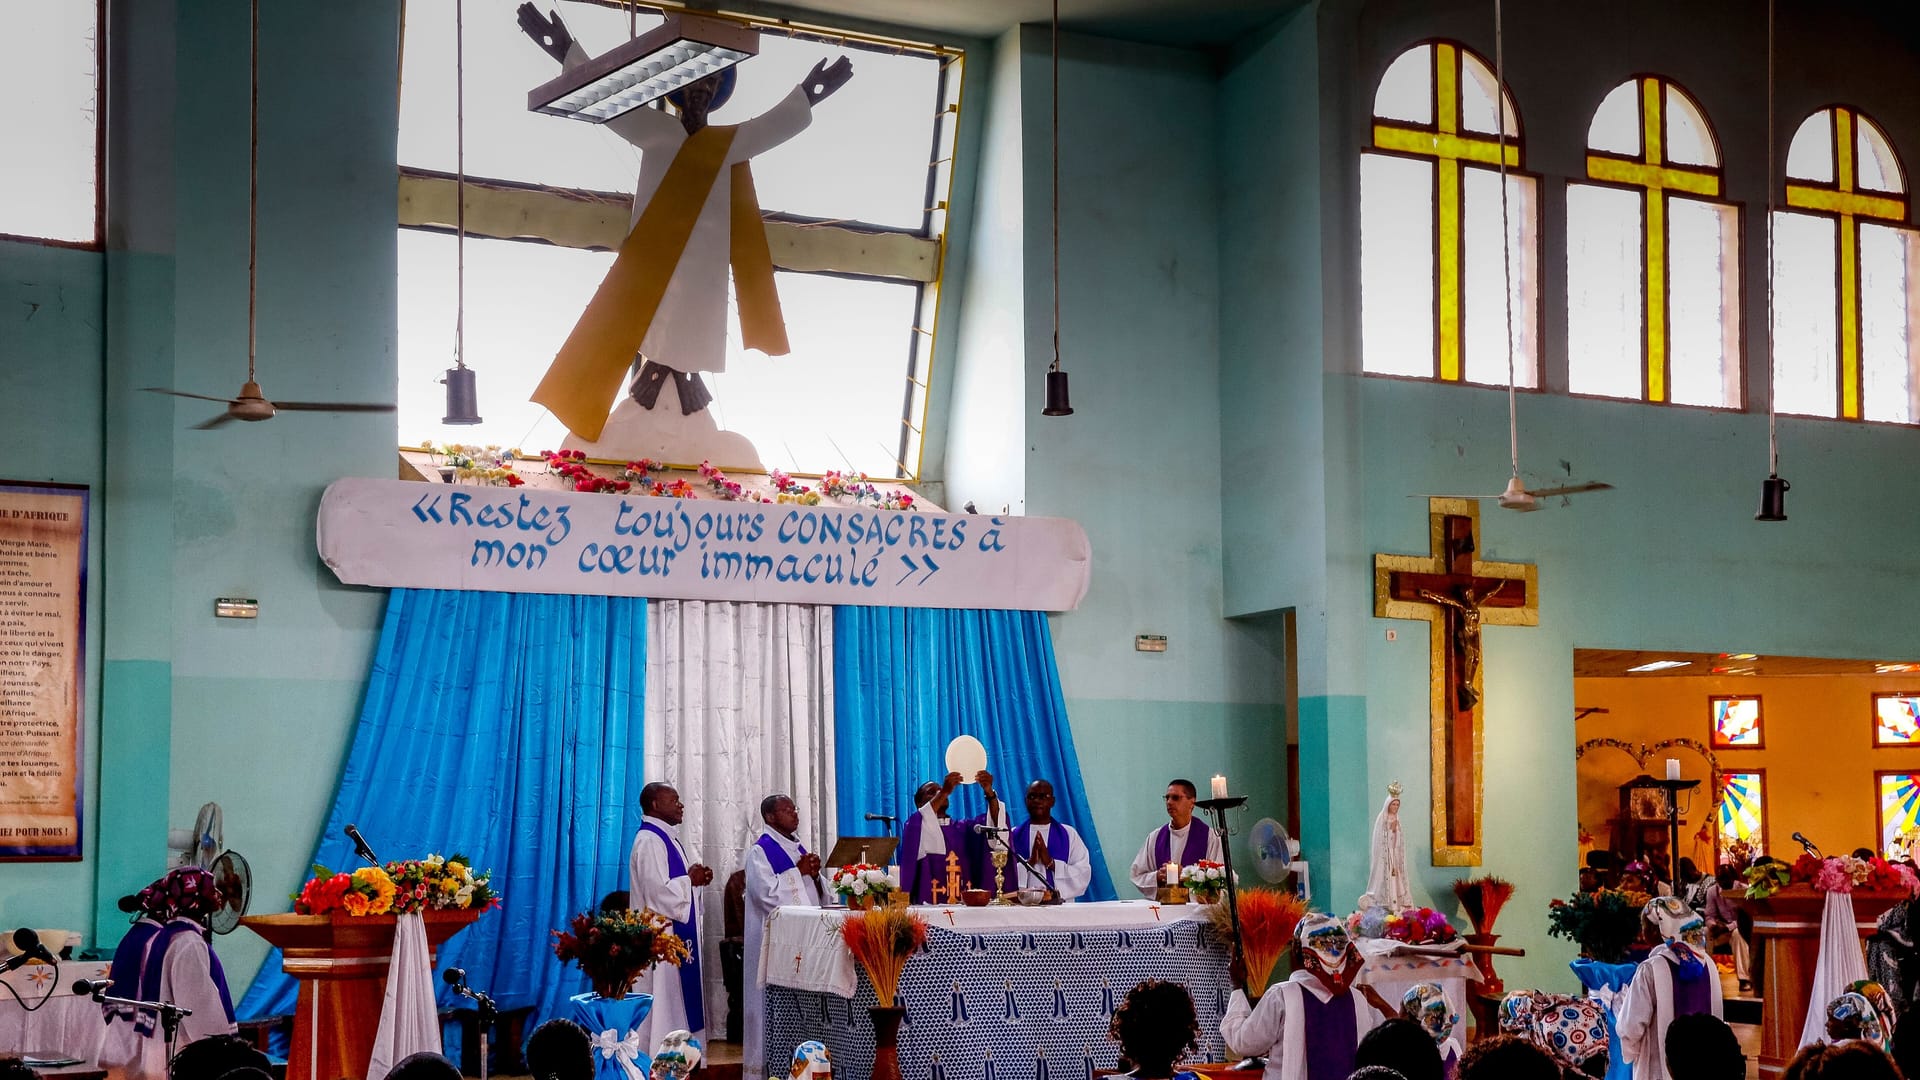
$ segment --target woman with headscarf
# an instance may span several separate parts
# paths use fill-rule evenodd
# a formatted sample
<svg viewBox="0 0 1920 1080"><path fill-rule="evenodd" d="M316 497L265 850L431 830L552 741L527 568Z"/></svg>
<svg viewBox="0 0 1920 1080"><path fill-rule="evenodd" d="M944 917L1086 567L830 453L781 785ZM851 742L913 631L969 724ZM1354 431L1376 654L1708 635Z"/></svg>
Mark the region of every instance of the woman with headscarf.
<svg viewBox="0 0 1920 1080"><path fill-rule="evenodd" d="M108 1030L100 1063L118 1069L127 1080L166 1080L170 1054L199 1039L236 1032L231 999L219 961L211 949L210 919L224 901L211 873L199 867L176 868L135 895L121 900L121 908L141 915L117 949L110 970L109 997L146 1002L169 1002L192 1013L181 1020L169 1047L166 1027L157 1011L122 1005L104 1005Z"/></svg>
<svg viewBox="0 0 1920 1080"><path fill-rule="evenodd" d="M1667 1027L1679 1016L1702 1014L1723 1016L1722 990L1718 974L1706 950L1704 920L1676 897L1656 897L1643 908L1643 917L1658 929L1661 940L1635 972L1618 1029L1624 1060L1634 1066L1634 1080L1665 1080L1669 1077L1664 1048Z"/></svg>

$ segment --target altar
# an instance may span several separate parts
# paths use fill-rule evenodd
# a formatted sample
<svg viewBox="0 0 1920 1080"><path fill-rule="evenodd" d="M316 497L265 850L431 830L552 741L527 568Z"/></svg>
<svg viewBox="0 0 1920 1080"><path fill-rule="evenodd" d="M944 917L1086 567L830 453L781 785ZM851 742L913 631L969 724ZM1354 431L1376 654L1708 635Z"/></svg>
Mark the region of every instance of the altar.
<svg viewBox="0 0 1920 1080"><path fill-rule="evenodd" d="M1231 990L1226 943L1208 921L1208 907L1128 901L1037 907L916 907L929 924L926 951L910 960L902 973L898 1002L908 1012L898 1040L901 1074L909 1080L1041 1080L1088 1077L1115 1068L1120 1047L1107 1037L1111 1015L1134 984L1151 977L1182 983L1193 996L1201 1029L1197 1060L1220 1060L1227 1054L1218 1030ZM827 1043L838 1075L862 1079L871 1073L875 1036L867 1012L875 998L838 936L847 910L784 906L772 914L755 969L765 1004L768 1076L785 1075L793 1047L812 1038Z"/></svg>
<svg viewBox="0 0 1920 1080"><path fill-rule="evenodd" d="M0 1057L23 1055L75 1058L86 1064L97 1062L107 1031L102 1008L88 997L74 996L71 988L76 979L101 980L109 978L107 962L62 961L57 967L37 962L0 975L0 979L12 993L0 988Z"/></svg>

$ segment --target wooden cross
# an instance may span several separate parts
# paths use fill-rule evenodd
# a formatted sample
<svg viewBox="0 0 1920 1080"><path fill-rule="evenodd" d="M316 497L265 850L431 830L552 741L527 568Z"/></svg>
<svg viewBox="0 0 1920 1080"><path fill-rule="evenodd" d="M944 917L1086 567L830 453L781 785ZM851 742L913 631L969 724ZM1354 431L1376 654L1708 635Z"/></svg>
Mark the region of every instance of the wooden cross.
<svg viewBox="0 0 1920 1080"><path fill-rule="evenodd" d="M1662 402L1670 398L1668 291L1667 214L1669 193L1718 199L1722 193L1719 167L1683 164L1669 159L1666 136L1669 126L1665 81L1653 75L1640 77L1638 91L1642 152L1637 158L1591 150L1587 156L1588 175L1595 180L1641 188L1642 226L1644 366L1643 383L1646 401Z"/></svg>
<svg viewBox="0 0 1920 1080"><path fill-rule="evenodd" d="M1862 358L1860 218L1905 224L1908 211L1906 196L1898 193L1875 194L1861 188L1858 125L1876 126L1847 107L1832 108L1832 139L1828 152L1834 170L1832 183L1796 179L1785 185L1788 206L1837 218L1839 287L1838 314L1838 342L1840 355L1839 416L1848 419L1862 418Z"/></svg>
<svg viewBox="0 0 1920 1080"><path fill-rule="evenodd" d="M1432 45L1435 88L1434 124L1379 120L1374 123L1374 144L1377 149L1433 160L1436 170L1434 233L1435 277L1437 288L1437 378L1446 381L1461 381L1464 371L1462 284L1465 279L1463 229L1465 210L1463 165L1497 166L1502 157L1501 142L1496 135L1470 132L1463 127L1462 59L1458 45L1442 42ZM1504 156L1510 170L1521 164L1517 133L1510 129L1506 134ZM1496 107L1505 113L1505 88L1495 88Z"/></svg>
<svg viewBox="0 0 1920 1080"><path fill-rule="evenodd" d="M1476 500L1429 499L1430 556L1375 555L1375 617L1424 620L1430 624L1430 742L1432 758L1432 861L1435 866L1475 866L1481 862L1482 758L1481 625L1538 625L1537 569L1529 564L1486 562L1477 559L1480 508Z"/></svg>

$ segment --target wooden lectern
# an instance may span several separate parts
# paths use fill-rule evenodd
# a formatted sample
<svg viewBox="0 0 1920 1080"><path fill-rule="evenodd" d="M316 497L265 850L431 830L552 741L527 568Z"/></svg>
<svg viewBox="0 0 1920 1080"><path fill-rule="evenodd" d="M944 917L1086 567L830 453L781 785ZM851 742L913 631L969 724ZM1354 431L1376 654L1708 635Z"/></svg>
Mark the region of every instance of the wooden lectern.
<svg viewBox="0 0 1920 1080"><path fill-rule="evenodd" d="M244 917L241 922L283 952L283 970L299 980L298 1002L287 1067L286 1080L332 1080L365 1078L379 1026L397 915L369 916L273 914ZM423 916L430 952L477 919L481 912L472 910L426 911Z"/></svg>
<svg viewBox="0 0 1920 1080"><path fill-rule="evenodd" d="M1826 894L1806 884L1794 884L1759 900L1740 897L1735 900L1753 919L1753 951L1764 970L1758 989L1763 998L1763 1019L1760 1049L1759 1074L1766 1078L1779 1078L1796 1052L1810 1006L1824 1009L1826 1002L1810 1002ZM1901 893L1855 891L1851 894L1857 930L1862 939L1874 932L1879 915L1906 898Z"/></svg>

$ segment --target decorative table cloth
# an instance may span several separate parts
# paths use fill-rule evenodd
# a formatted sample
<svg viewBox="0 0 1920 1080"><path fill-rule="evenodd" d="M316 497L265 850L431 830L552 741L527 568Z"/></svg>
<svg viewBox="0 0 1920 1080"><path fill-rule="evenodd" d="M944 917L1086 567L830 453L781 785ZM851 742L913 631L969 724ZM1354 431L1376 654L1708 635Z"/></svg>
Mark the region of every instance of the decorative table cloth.
<svg viewBox="0 0 1920 1080"><path fill-rule="evenodd" d="M97 1061L107 1030L102 1007L86 997L75 997L70 990L74 981L108 979L108 962L64 961L57 968L40 962L26 965L0 977L29 1007L40 1006L32 1011L23 1008L7 990L0 988L0 1056L31 1054L42 1057L65 1056L90 1064ZM51 998L40 1004L51 988Z"/></svg>

